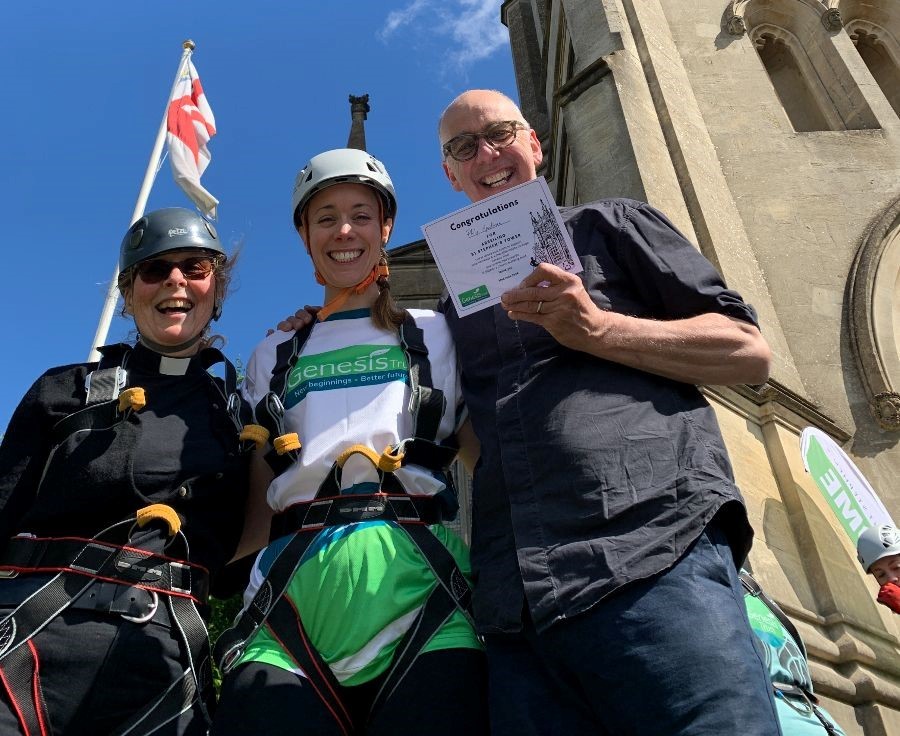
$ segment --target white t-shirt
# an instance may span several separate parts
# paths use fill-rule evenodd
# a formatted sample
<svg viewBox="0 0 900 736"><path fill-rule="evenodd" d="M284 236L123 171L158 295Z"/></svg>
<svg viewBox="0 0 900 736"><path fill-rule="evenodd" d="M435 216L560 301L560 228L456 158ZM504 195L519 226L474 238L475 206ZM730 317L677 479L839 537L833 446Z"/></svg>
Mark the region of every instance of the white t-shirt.
<svg viewBox="0 0 900 736"><path fill-rule="evenodd" d="M368 309L338 313L315 325L285 384L285 432L297 432L302 444L299 459L273 481L268 490L268 504L278 512L299 501L312 499L336 458L347 447L360 443L378 452L413 435L413 419L407 410L410 394L407 362L396 334L380 330L371 323ZM434 575L411 540L394 522L374 520L326 528L318 534L297 566L285 593L301 616L310 639L340 682L350 685L368 681L386 670L398 643L435 585ZM434 387L443 390L446 400L437 435L438 441L453 432L462 416L454 348L442 314L421 310L409 310L425 337ZM280 331L263 340L249 361L243 392L254 407L268 393L277 345L293 337ZM258 661L302 674L278 641L262 627L250 643L240 662ZM455 647L476 648L480 646L469 621L457 611L426 644L425 651ZM370 460L354 454L343 467L342 487L362 494L376 491L378 477ZM406 466L396 473L409 493L438 494L446 487L443 480L422 467ZM245 596L248 605L290 536L275 541L258 555ZM468 552L462 540L439 523L429 527L453 555L463 574L470 575Z"/></svg>
<svg viewBox="0 0 900 736"><path fill-rule="evenodd" d="M299 459L271 483L267 496L268 505L278 513L297 501L312 500L338 455L350 445L363 444L377 452L413 436L413 419L409 411L398 411L398 407L409 407L410 394L408 365L397 335L377 328L369 318L369 309L335 313L322 323L316 323L285 383L285 432L297 432L302 445ZM436 439L441 440L454 432L463 417L455 350L443 316L430 310L408 310L424 334L434 387L443 391L446 403ZM242 392L254 408L268 392L278 344L292 338L292 333L277 331L259 343L249 361ZM409 493L434 495L444 489L444 482L422 467L407 466L395 473ZM342 484L345 489L359 483L379 481L372 463L360 455L353 455L343 467Z"/></svg>

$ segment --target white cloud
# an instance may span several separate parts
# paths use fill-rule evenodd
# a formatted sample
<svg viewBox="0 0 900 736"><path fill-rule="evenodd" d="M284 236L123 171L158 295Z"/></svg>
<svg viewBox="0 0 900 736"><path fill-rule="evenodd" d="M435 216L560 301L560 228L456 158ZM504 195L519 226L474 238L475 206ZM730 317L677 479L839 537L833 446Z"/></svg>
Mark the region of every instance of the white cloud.
<svg viewBox="0 0 900 736"><path fill-rule="evenodd" d="M455 49L451 51L450 60L461 66L465 66L489 57L498 49L508 44L508 31L500 20L500 7L503 0L457 0L458 11L454 12L451 4L444 5L441 13L452 38L456 43Z"/></svg>
<svg viewBox="0 0 900 736"><path fill-rule="evenodd" d="M410 24L426 9L429 4L429 0L413 0L407 7L400 10L391 11L386 19L385 24L379 33L382 40L386 40L391 35L399 28Z"/></svg>
<svg viewBox="0 0 900 736"><path fill-rule="evenodd" d="M446 58L450 67L460 69L491 56L500 48L508 45L508 32L499 19L502 0L414 0L404 8L389 13L379 34L380 38L385 41L404 27L420 37L437 35L447 37L450 43Z"/></svg>

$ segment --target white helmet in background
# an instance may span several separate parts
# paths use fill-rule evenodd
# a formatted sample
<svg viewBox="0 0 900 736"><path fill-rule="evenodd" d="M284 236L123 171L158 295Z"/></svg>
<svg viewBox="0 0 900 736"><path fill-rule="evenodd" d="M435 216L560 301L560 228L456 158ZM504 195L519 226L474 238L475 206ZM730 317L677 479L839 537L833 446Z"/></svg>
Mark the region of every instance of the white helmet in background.
<svg viewBox="0 0 900 736"><path fill-rule="evenodd" d="M873 564L879 560L892 555L900 554L900 531L895 526L888 524L881 524L864 529L857 542L857 552L858 558L864 569L868 573Z"/></svg>

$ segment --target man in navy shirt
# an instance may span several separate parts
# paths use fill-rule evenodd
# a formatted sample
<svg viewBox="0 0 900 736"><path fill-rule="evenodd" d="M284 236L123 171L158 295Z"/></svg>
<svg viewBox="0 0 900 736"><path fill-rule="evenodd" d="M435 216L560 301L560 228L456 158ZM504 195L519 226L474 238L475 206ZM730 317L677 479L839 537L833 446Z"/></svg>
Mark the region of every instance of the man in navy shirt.
<svg viewBox="0 0 900 736"><path fill-rule="evenodd" d="M459 352L464 394L482 452L474 472L472 561L476 578L475 621L486 642L491 678L492 733L496 736L611 734L669 735L780 734L766 672L753 644L737 570L749 550L752 532L712 408L696 384L761 384L767 379L771 357L754 312L663 214L641 201L610 199L561 210L585 271L578 276L544 263L494 307L460 318L447 297L441 301ZM475 202L535 178L542 156L539 140L513 101L496 91L470 90L452 101L439 122L444 167L452 186Z"/></svg>

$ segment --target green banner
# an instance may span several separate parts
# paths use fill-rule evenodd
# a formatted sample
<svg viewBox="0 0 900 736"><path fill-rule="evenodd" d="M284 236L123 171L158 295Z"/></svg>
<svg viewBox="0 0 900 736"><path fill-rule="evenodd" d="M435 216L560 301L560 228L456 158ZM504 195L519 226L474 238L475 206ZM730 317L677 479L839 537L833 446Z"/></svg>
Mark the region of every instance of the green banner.
<svg viewBox="0 0 900 736"><path fill-rule="evenodd" d="M855 545L861 533L871 525L867 515L844 476L840 467L834 463L826 450L814 435L808 441L804 457L808 470L844 529Z"/></svg>

